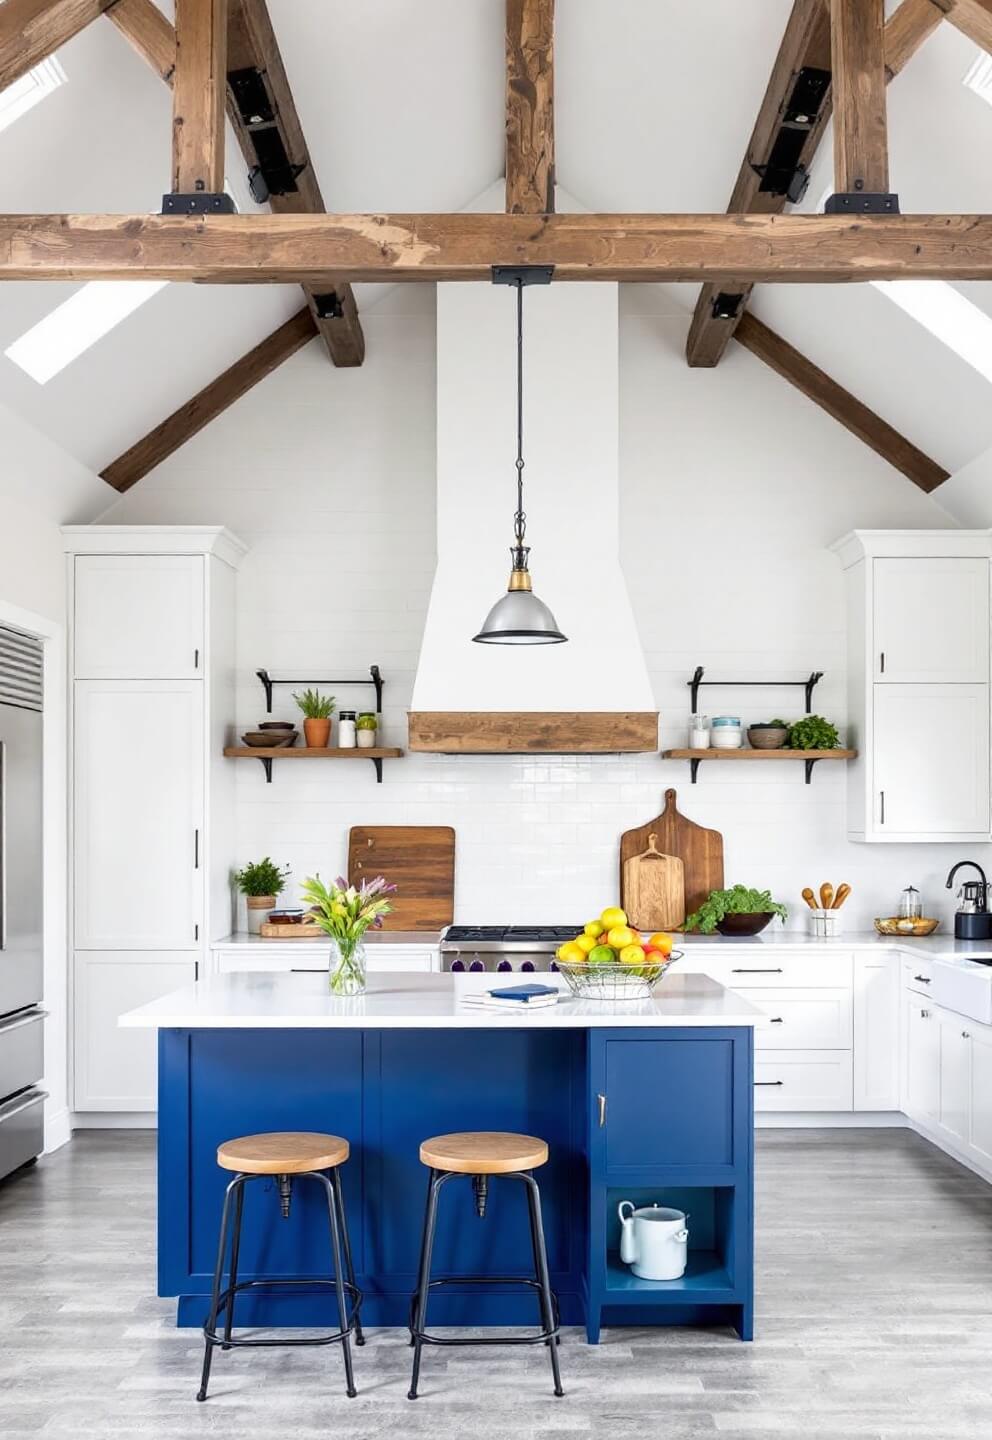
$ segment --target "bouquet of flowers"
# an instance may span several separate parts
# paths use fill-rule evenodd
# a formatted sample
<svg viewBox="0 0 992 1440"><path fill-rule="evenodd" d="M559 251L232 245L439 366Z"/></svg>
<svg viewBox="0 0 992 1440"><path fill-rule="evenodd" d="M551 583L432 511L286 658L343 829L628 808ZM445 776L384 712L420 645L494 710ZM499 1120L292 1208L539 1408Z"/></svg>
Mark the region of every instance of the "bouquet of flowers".
<svg viewBox="0 0 992 1440"><path fill-rule="evenodd" d="M381 929L383 917L391 912L392 907L388 898L398 888L379 876L362 882L357 888L340 876L329 888L316 876L306 878L301 887L301 896L310 908L309 918L333 941L330 986L334 993L345 995L361 994L365 988L365 964L361 943L368 928Z"/></svg>

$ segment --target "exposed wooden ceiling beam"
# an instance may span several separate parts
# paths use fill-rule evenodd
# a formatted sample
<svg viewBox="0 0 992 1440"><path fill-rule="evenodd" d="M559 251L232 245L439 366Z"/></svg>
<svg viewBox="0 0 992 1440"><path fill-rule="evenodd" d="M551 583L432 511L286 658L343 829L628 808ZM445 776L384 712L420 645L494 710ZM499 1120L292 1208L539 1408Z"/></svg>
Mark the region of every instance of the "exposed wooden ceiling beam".
<svg viewBox="0 0 992 1440"><path fill-rule="evenodd" d="M280 146L296 173L295 187L284 194L270 193L269 204L275 213L324 213L324 203L264 0L229 0L227 113L249 171L260 165L259 145L267 146L266 155L273 154L273 143ZM327 351L336 365L348 367L362 364L366 346L353 292L348 282L326 274L319 289L303 289ZM152 0L119 0L107 14L136 50L167 83L171 84L175 63L175 31ZM259 120L257 127L244 116L252 93L250 70L257 71L272 120Z"/></svg>
<svg viewBox="0 0 992 1440"><path fill-rule="evenodd" d="M831 67L829 10L823 0L795 0L728 207L728 213L782 213L789 202L783 175L791 169L793 173L808 172L831 113L830 71ZM703 286L696 305L687 340L686 354L690 366L713 367L719 362L749 300L750 288L719 281ZM885 25L886 76L890 79L897 75L942 18L945 0L904 0ZM777 160L780 173L767 172L768 163Z"/></svg>
<svg viewBox="0 0 992 1440"><path fill-rule="evenodd" d="M554 0L506 0L506 212L522 214L552 213L555 208L554 120L553 95Z"/></svg>
<svg viewBox="0 0 992 1440"><path fill-rule="evenodd" d="M176 64L173 78L172 193L219 195L224 191L224 163L227 33L227 0L176 0Z"/></svg>
<svg viewBox="0 0 992 1440"><path fill-rule="evenodd" d="M889 191L886 97L886 69L884 57L884 0L830 0L835 195L866 194L883 195Z"/></svg>
<svg viewBox="0 0 992 1440"><path fill-rule="evenodd" d="M8 87L70 40L108 7L114 0L6 0L0 7L0 91Z"/></svg>
<svg viewBox="0 0 992 1440"><path fill-rule="evenodd" d="M943 5L947 8L947 20L976 44L988 52L992 54L992 0L942 0Z"/></svg>
<svg viewBox="0 0 992 1440"><path fill-rule="evenodd" d="M306 283L318 286L334 275L354 281L491 281L491 265L551 264L559 281L694 282L727 276L736 283L759 282L825 283L896 279L992 279L992 215L782 216L559 214L539 218L498 213L253 216L0 215L0 280L39 280L159 278L177 282Z"/></svg>
<svg viewBox="0 0 992 1440"><path fill-rule="evenodd" d="M792 385L799 390L923 490L930 493L946 480L949 474L873 411L857 399L782 338L748 312L741 317L735 333L736 340Z"/></svg>
<svg viewBox="0 0 992 1440"><path fill-rule="evenodd" d="M308 307L304 307L228 369L101 471L102 478L120 492L125 492L255 385L316 336L317 331Z"/></svg>

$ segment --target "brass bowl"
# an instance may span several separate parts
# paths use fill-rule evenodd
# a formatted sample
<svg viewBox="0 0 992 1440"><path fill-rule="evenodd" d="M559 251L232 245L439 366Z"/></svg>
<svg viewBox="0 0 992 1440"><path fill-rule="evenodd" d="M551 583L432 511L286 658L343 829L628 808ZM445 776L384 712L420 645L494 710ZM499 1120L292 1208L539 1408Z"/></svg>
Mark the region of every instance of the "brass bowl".
<svg viewBox="0 0 992 1440"><path fill-rule="evenodd" d="M899 917L875 918L874 925L878 934L886 936L905 937L910 936L916 938L927 936L935 932L939 926L940 919L925 917L914 919Z"/></svg>

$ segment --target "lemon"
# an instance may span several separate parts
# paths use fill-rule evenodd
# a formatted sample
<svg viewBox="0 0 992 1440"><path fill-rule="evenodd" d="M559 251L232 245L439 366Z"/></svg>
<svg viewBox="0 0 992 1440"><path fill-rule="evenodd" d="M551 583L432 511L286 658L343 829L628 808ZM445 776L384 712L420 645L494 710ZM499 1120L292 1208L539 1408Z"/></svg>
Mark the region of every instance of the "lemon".
<svg viewBox="0 0 992 1440"><path fill-rule="evenodd" d="M634 933L624 924L618 924L609 930L608 937L608 944L617 950L621 950L633 944L635 940Z"/></svg>
<svg viewBox="0 0 992 1440"><path fill-rule="evenodd" d="M567 963L578 964L582 964L586 962L586 952L575 942L567 942L561 946L558 952L558 958Z"/></svg>
<svg viewBox="0 0 992 1440"><path fill-rule="evenodd" d="M597 939L603 928L602 924L599 918L586 923L584 929L584 933Z"/></svg>
<svg viewBox="0 0 992 1440"><path fill-rule="evenodd" d="M599 918L602 931L609 931L616 927L627 925L627 915L620 907L611 907L604 910Z"/></svg>
<svg viewBox="0 0 992 1440"><path fill-rule="evenodd" d="M636 944L631 944L626 946L620 951L619 958L621 963L630 966L639 966L645 962L645 953L642 947Z"/></svg>
<svg viewBox="0 0 992 1440"><path fill-rule="evenodd" d="M588 933L583 933L575 938L574 944L577 945L587 956L595 947L597 942L596 937Z"/></svg>

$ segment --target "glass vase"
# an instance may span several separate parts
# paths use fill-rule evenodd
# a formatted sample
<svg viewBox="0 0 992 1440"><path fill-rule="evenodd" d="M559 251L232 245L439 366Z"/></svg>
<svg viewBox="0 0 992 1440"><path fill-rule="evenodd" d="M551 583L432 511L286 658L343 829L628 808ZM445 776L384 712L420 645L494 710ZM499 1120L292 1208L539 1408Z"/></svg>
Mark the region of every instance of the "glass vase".
<svg viewBox="0 0 992 1440"><path fill-rule="evenodd" d="M350 941L332 939L330 943L329 964L329 987L332 995L348 997L364 994L366 990L366 950L362 940Z"/></svg>

